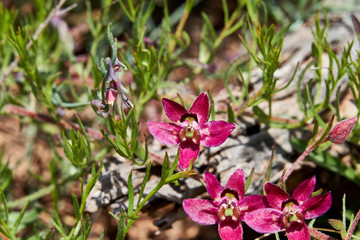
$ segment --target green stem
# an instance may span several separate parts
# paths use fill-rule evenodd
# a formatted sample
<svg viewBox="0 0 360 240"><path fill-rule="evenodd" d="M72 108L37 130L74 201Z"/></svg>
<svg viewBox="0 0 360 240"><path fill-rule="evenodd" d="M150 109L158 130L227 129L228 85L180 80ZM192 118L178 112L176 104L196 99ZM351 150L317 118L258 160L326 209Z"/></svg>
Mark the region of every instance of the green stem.
<svg viewBox="0 0 360 240"><path fill-rule="evenodd" d="M193 3L193 1L187 1L186 4L185 10L183 15L178 25L174 35L176 39L177 38L180 38L181 36L182 31L187 20L189 16ZM172 39L169 46L169 52L173 52L175 49L176 44L176 40L174 39Z"/></svg>
<svg viewBox="0 0 360 240"><path fill-rule="evenodd" d="M149 199L159 191L162 187L163 186L169 182L165 181L161 180L157 185L143 200L139 206L139 208L138 206L133 214L133 217L135 217L138 215L142 208ZM134 222L136 220L129 220L124 231L123 239L125 239L126 233L127 233Z"/></svg>
<svg viewBox="0 0 360 240"><path fill-rule="evenodd" d="M223 40L228 34L227 32L240 15L241 11L240 7L239 9L238 7L234 12L230 18L230 19L226 24L222 30L218 37L215 41L214 45L214 49L217 49L219 46L223 41Z"/></svg>
<svg viewBox="0 0 360 240"><path fill-rule="evenodd" d="M9 208L15 208L21 205L23 205L27 202L29 201L33 201L46 195L51 193L54 189L55 191L55 184L52 184L35 192L31 194L17 200L10 202L7 204Z"/></svg>
<svg viewBox="0 0 360 240"><path fill-rule="evenodd" d="M82 170L78 172L73 175L70 176L65 179L59 184L50 184L50 185L39 190L31 194L24 197L11 202L7 204L8 208L15 208L19 206L23 205L28 201L33 201L42 197L48 194L49 194L56 189L57 186L65 184L68 182L78 178L80 176L84 173L84 169L80 169Z"/></svg>

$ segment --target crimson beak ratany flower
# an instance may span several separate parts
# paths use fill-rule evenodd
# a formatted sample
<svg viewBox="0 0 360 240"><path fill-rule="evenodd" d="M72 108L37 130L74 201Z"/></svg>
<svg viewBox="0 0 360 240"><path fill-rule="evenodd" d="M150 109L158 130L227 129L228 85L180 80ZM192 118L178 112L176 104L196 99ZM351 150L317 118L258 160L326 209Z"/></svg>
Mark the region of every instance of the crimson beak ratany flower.
<svg viewBox="0 0 360 240"><path fill-rule="evenodd" d="M188 111L181 105L171 100L164 98L162 99L165 113L174 123L168 123L148 121L148 127L151 134L160 142L167 145L172 145L179 144L180 151L179 164L182 169L186 169L189 165L192 159L195 161L198 156L200 148L200 144L206 147L213 147L218 146L226 140L235 127L234 124L223 121L208 121L209 105L209 98L207 93L202 93L195 100L189 111Z"/></svg>
<svg viewBox="0 0 360 240"><path fill-rule="evenodd" d="M266 183L265 188L266 196L271 208L265 208L256 210L246 215L245 220L246 224L256 231L262 233L275 233L285 228L287 236L289 240L296 240L300 239L305 240L310 240L310 235L306 224L303 220L316 218L328 211L331 206L332 198L330 192L312 197L310 197L314 190L316 181L315 176L309 179L304 181L296 188L291 198L289 194L279 187L271 183Z"/></svg>
<svg viewBox="0 0 360 240"><path fill-rule="evenodd" d="M270 207L269 206L265 197L258 195L253 195L244 197L245 181L244 173L242 169L238 169L232 174L225 187L225 188L222 187L216 177L210 173L206 172L205 175L206 188L212 200L198 199L185 199L183 202L183 208L187 215L194 221L200 224L207 225L218 224L218 228L219 234L222 240L233 239L242 239L243 231L241 221L244 221L244 217L250 212L260 208Z"/></svg>

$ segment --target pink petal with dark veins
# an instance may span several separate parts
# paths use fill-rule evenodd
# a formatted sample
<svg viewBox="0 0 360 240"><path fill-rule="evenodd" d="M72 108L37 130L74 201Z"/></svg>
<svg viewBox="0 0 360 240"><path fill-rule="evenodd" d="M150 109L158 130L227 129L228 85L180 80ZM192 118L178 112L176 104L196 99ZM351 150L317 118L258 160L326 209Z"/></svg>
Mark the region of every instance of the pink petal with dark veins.
<svg viewBox="0 0 360 240"><path fill-rule="evenodd" d="M234 124L223 121L210 121L201 126L200 124L200 136L201 134L200 144L201 144L206 147L213 147L218 146L224 142L235 128Z"/></svg>
<svg viewBox="0 0 360 240"><path fill-rule="evenodd" d="M183 114L188 113L188 112L183 106L176 102L169 99L163 98L162 100L165 113L168 117L168 118L174 122L178 122Z"/></svg>
<svg viewBox="0 0 360 240"><path fill-rule="evenodd" d="M236 191L238 193L239 199L240 200L242 200L244 196L245 183L245 179L244 172L242 169L237 169L231 176L228 181L225 187L225 188L229 188Z"/></svg>
<svg viewBox="0 0 360 240"><path fill-rule="evenodd" d="M294 191L292 195L292 198L296 199L299 204L300 205L309 198L314 190L316 182L316 179L314 175L312 178L306 180L299 185Z"/></svg>
<svg viewBox="0 0 360 240"><path fill-rule="evenodd" d="M271 206L276 209L281 210L281 206L283 202L291 198L284 190L277 186L269 182L265 184L265 190L267 199Z"/></svg>
<svg viewBox="0 0 360 240"><path fill-rule="evenodd" d="M288 238L288 240L310 240L310 236L307 225L303 222L304 223L293 222L289 228L286 228L286 234Z"/></svg>
<svg viewBox="0 0 360 240"><path fill-rule="evenodd" d="M240 210L240 220L244 221L245 216L249 213L256 210L264 208L270 208L270 206L266 198L266 197L258 195L249 195L251 196L247 196L241 200L238 206Z"/></svg>
<svg viewBox="0 0 360 240"><path fill-rule="evenodd" d="M242 226L240 222L236 222L229 220L224 220L226 221L221 221L218 226L218 228L219 234L222 240L242 240L243 231Z"/></svg>
<svg viewBox="0 0 360 240"><path fill-rule="evenodd" d="M282 214L281 210L277 210L272 208L263 208L251 212L245 215L245 223L251 228L256 231L260 233L274 233L279 231L284 228L284 227L281 220Z"/></svg>
<svg viewBox="0 0 360 240"><path fill-rule="evenodd" d="M332 202L332 197L330 192L327 192L329 193L319 195L314 197L310 198L297 208L301 211L305 218L306 219L312 219L318 217L322 215L330 209Z"/></svg>
<svg viewBox="0 0 360 240"><path fill-rule="evenodd" d="M189 111L191 113L196 114L198 118L198 122L200 126L207 122L209 110L209 98L206 92L204 92L197 97Z"/></svg>
<svg viewBox="0 0 360 240"><path fill-rule="evenodd" d="M187 215L194 221L200 224L206 225L210 225L215 224L218 222L217 211L218 213L218 208L214 206L210 200L198 199L185 199L183 202L183 208Z"/></svg>
<svg viewBox="0 0 360 240"><path fill-rule="evenodd" d="M164 144L169 145L174 145L180 143L179 138L178 136L181 129L181 127L180 127L175 124L170 123L156 122L148 121L148 127L150 132L154 137L155 139Z"/></svg>
<svg viewBox="0 0 360 240"><path fill-rule="evenodd" d="M221 198L221 194L223 190L223 188L220 184L217 178L212 174L208 172L205 172L204 175L205 175L205 179L207 190L211 198L216 202L220 200Z"/></svg>
<svg viewBox="0 0 360 240"><path fill-rule="evenodd" d="M179 147L180 151L179 160L179 166L183 169L187 169L191 161L195 162L198 156L200 150L200 146L199 144L195 144L191 141L187 140L189 141L181 142Z"/></svg>

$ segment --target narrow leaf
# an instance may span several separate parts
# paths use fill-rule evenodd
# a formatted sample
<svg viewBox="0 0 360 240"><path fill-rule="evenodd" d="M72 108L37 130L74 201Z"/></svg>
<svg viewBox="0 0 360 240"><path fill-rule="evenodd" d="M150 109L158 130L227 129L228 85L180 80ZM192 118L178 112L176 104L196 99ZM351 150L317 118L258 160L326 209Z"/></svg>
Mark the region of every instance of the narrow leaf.
<svg viewBox="0 0 360 240"><path fill-rule="evenodd" d="M117 232L116 240L121 240L125 238L125 218L123 214L121 212L118 225Z"/></svg>
<svg viewBox="0 0 360 240"><path fill-rule="evenodd" d="M27 202L21 211L14 224L12 230L12 234L15 235L21 222L22 218L23 218L27 208L29 204L29 201L27 201Z"/></svg>
<svg viewBox="0 0 360 240"><path fill-rule="evenodd" d="M81 220L80 208L78 200L76 196L72 193L71 195L72 197L74 209L75 217L76 215L76 220L79 221Z"/></svg>
<svg viewBox="0 0 360 240"><path fill-rule="evenodd" d="M164 181L168 176L170 164L169 158L167 153L166 151L165 156L163 160L163 163L161 173L161 180L163 180Z"/></svg>
<svg viewBox="0 0 360 240"><path fill-rule="evenodd" d="M266 170L264 179L263 184L263 192L265 196L266 194L264 188L265 190L265 184L270 181L270 177L273 163L275 150L276 149L276 145L274 144L272 148L272 153L271 158L269 162L269 164Z"/></svg>
<svg viewBox="0 0 360 240"><path fill-rule="evenodd" d="M254 168L252 168L251 172L247 179L246 178L245 187L244 193L245 191L245 194L248 189L252 181L252 180L254 173Z"/></svg>
<svg viewBox="0 0 360 240"><path fill-rule="evenodd" d="M132 171L131 171L128 177L128 182L127 180L128 186L128 199L129 199L128 214L130 216L132 216L133 212L134 196L134 189L132 179Z"/></svg>
<svg viewBox="0 0 360 240"><path fill-rule="evenodd" d="M143 194L145 187L150 175L151 165L151 163L149 163L146 169L146 172L140 188L139 196L138 201L136 206L139 207Z"/></svg>
<svg viewBox="0 0 360 240"><path fill-rule="evenodd" d="M231 106L230 105L229 103L228 106L227 110L228 114L228 122L233 123L235 123L235 118L233 110Z"/></svg>

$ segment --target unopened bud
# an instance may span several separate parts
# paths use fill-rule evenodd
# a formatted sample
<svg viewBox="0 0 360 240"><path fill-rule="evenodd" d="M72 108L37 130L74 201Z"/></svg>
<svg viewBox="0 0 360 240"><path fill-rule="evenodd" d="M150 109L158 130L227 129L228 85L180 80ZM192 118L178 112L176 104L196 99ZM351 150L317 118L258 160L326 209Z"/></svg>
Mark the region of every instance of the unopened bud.
<svg viewBox="0 0 360 240"><path fill-rule="evenodd" d="M356 117L352 117L354 118L347 119L340 122L335 125L331 130L329 134L326 138L325 141L330 141L334 143L339 144L345 141L349 135L351 133L354 126L357 121L357 119Z"/></svg>
<svg viewBox="0 0 360 240"><path fill-rule="evenodd" d="M117 92L111 89L108 89L106 93L106 103L107 103L111 105L116 101L118 94Z"/></svg>

